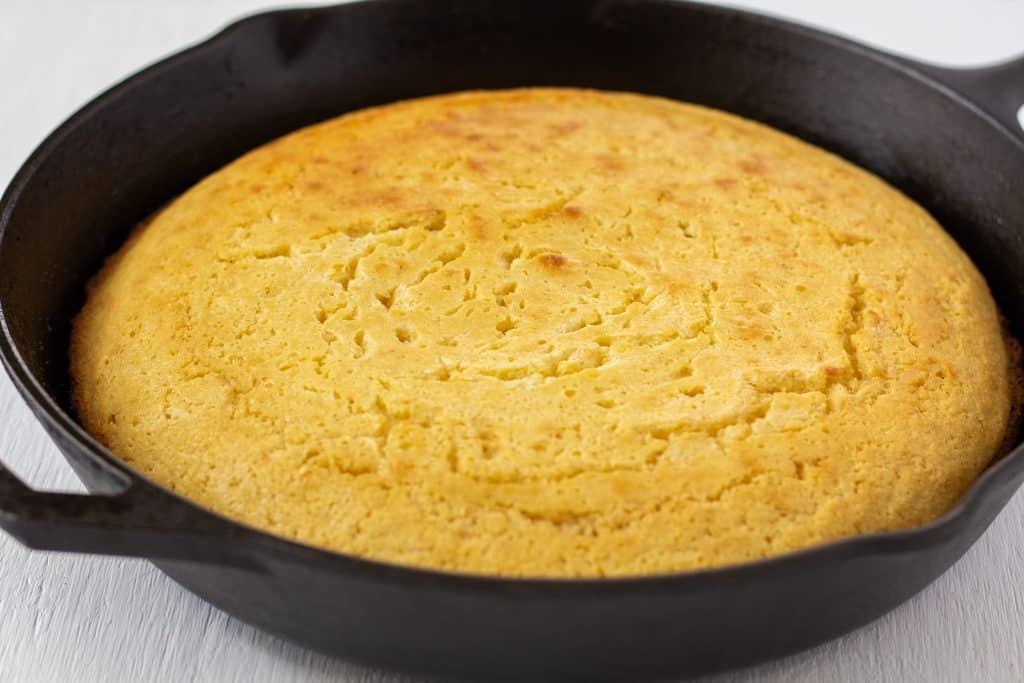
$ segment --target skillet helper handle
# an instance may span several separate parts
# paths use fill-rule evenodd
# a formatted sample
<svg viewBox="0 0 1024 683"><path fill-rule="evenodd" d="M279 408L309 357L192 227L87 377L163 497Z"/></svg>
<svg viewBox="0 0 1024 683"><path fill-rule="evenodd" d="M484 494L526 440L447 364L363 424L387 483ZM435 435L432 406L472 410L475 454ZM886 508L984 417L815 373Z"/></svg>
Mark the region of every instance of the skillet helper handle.
<svg viewBox="0 0 1024 683"><path fill-rule="evenodd" d="M1019 136L1024 136L1024 131L1018 113L1024 105L1024 54L1014 59L981 68L955 69L915 63L915 67L944 84L964 95L971 101L993 116L1002 124Z"/></svg>
<svg viewBox="0 0 1024 683"><path fill-rule="evenodd" d="M139 482L132 482L118 494L102 495L36 491L26 484L0 462L0 527L26 546L32 549L209 563L257 570L260 565L244 553L246 530L171 497L162 491Z"/></svg>

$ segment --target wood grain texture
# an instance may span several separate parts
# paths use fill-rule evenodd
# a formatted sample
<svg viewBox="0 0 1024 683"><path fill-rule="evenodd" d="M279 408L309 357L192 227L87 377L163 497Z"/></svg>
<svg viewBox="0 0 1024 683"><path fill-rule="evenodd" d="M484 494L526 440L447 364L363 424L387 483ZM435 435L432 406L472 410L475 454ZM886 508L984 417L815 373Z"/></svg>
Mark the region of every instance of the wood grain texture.
<svg viewBox="0 0 1024 683"><path fill-rule="evenodd" d="M203 681L260 683L264 681L339 681L394 683L413 680L326 658L270 637L209 607L143 561L29 552L0 532L0 682L65 681ZM920 596L870 626L821 648L756 669L711 679L717 683L749 681L1024 681L1024 495L1018 495L966 557ZM0 183L4 186L33 147L59 122L98 91L159 56L211 33L233 17L269 4L258 0L171 0L142 3L129 0L0 0L0 82L6 85L0 104ZM969 63L1004 58L1024 49L1019 26L1024 25L1024 3L1014 0L940 2L863 0L857 3L818 3L805 0L750 0L733 3L815 22L885 48L942 63ZM81 488L5 377L0 378L0 456L37 487L73 490Z"/></svg>

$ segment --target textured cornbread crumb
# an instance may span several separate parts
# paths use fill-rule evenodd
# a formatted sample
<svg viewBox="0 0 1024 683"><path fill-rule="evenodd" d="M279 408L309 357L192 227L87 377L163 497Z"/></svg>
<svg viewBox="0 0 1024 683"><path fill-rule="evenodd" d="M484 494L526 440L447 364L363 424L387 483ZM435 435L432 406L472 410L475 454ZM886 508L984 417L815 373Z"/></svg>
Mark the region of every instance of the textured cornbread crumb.
<svg viewBox="0 0 1024 683"><path fill-rule="evenodd" d="M168 487L230 517L302 542L401 564L507 575L590 576L642 574L737 563L856 534L918 525L949 509L1000 448L1012 410L1010 361L995 305L979 272L928 213L877 178L817 148L755 123L715 111L658 98L565 89L532 89L441 96L361 111L302 130L249 153L198 184L142 225L96 277L73 329L71 355L75 405L85 426L117 455Z"/></svg>

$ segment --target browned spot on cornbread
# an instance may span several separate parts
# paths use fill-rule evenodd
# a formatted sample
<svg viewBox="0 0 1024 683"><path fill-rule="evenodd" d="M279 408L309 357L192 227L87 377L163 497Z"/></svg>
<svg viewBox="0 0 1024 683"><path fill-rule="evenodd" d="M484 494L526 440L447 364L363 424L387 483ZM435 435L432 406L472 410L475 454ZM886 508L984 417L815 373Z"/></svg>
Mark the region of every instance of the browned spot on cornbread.
<svg viewBox="0 0 1024 683"><path fill-rule="evenodd" d="M738 165L741 171L747 174L754 175L763 175L767 172L767 167L763 159L754 156L753 158L741 160Z"/></svg>
<svg viewBox="0 0 1024 683"><path fill-rule="evenodd" d="M565 268L568 263L568 259L564 255L555 253L545 253L538 256L537 259L541 265L553 270L559 270Z"/></svg>

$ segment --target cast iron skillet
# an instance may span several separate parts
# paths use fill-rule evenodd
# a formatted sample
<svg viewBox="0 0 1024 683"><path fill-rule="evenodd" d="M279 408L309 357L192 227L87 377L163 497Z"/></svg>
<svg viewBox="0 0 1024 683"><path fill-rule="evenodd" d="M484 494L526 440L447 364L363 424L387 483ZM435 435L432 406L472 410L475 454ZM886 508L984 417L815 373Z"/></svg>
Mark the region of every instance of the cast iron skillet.
<svg viewBox="0 0 1024 683"><path fill-rule="evenodd" d="M320 9L271 12L240 21L208 41L162 61L101 95L53 133L26 162L0 202L0 355L15 384L93 496L34 492L0 466L0 526L32 548L149 557L169 576L224 610L271 632L316 649L385 667L468 678L539 680L654 679L741 667L810 647L865 624L909 598L947 569L981 534L1024 478L1024 449L1017 448L985 473L955 510L925 528L855 538L765 561L715 570L616 580L514 580L409 569L327 552L282 540L202 510L130 470L81 429L68 406L68 321L82 303L84 282L139 218L243 151L293 129L356 108L432 93L528 85L572 85L646 92L710 105L766 122L838 153L880 174L930 209L978 263L1018 337L1024 322L1024 196L1024 144L1014 118L1024 98L1024 58L987 69L958 71L911 63L819 32L743 12L658 0L627 0L548 2L384 0Z"/></svg>

